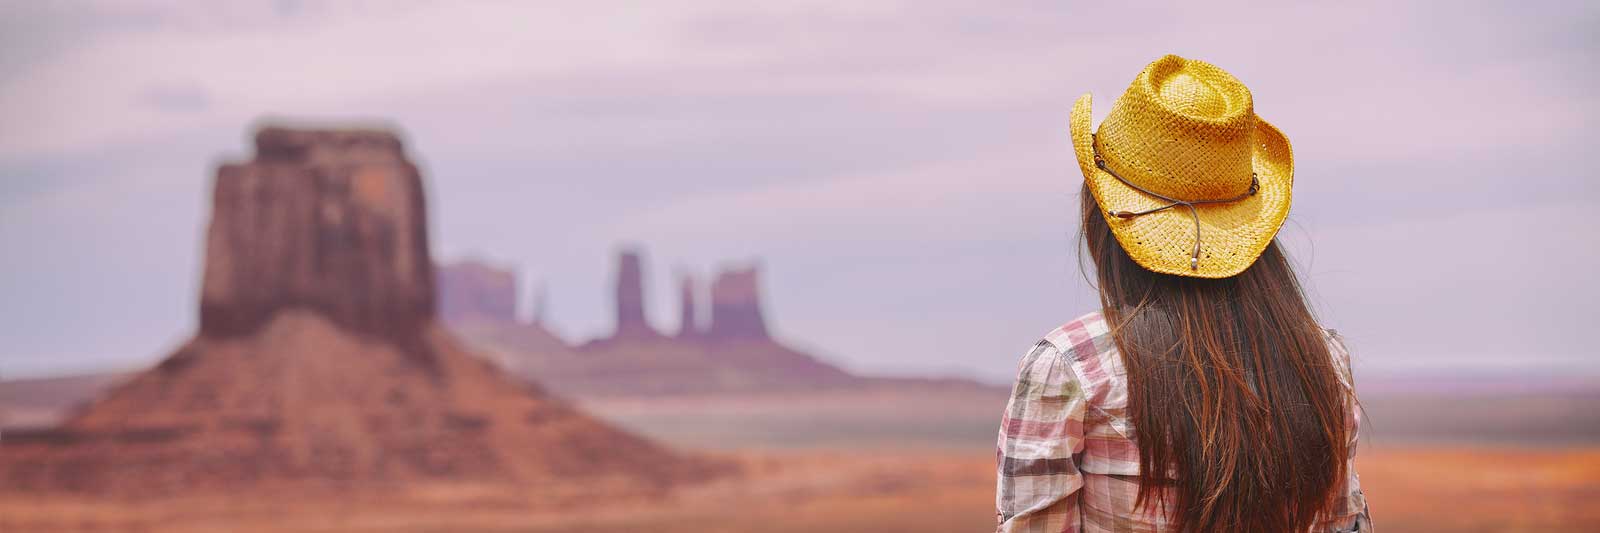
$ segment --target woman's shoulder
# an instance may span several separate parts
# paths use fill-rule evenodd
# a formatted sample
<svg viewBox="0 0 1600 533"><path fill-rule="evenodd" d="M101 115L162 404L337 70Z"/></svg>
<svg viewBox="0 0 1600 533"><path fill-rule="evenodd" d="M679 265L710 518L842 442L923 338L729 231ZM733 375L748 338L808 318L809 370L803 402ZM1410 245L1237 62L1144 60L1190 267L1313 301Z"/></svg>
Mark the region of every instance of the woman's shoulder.
<svg viewBox="0 0 1600 533"><path fill-rule="evenodd" d="M1110 329L1101 312L1097 310L1082 315L1055 328L1046 334L1041 342L1047 343L1067 359L1078 361L1103 357L1107 351L1114 350L1115 346L1110 334Z"/></svg>
<svg viewBox="0 0 1600 533"><path fill-rule="evenodd" d="M1091 399L1106 396L1115 390L1118 382L1125 373L1107 324L1099 310L1079 316L1049 331L1025 355L1021 364L1021 377L1026 381L1039 383L1074 384L1073 388L1086 392Z"/></svg>

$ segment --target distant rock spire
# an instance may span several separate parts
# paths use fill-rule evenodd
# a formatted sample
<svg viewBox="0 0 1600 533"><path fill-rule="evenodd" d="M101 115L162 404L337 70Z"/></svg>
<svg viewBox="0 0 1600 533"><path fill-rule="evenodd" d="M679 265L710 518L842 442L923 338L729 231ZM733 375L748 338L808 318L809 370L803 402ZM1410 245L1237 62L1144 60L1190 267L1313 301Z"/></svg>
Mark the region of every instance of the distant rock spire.
<svg viewBox="0 0 1600 533"><path fill-rule="evenodd" d="M661 336L649 324L645 314L642 259L638 251L630 249L619 253L617 276L615 285L616 297L616 337L650 337Z"/></svg>
<svg viewBox="0 0 1600 533"><path fill-rule="evenodd" d="M707 336L714 340L759 340L770 339L761 310L758 267L752 266L725 270L718 274L711 287L711 323Z"/></svg>
<svg viewBox="0 0 1600 533"><path fill-rule="evenodd" d="M532 297L530 323L536 325L542 325L545 320L545 316L547 312L547 287L545 283L541 281L535 288Z"/></svg>
<svg viewBox="0 0 1600 533"><path fill-rule="evenodd" d="M692 274L685 273L680 276L680 321L679 330L676 336L681 339L691 339L699 336L701 332L699 328L696 301L696 284Z"/></svg>

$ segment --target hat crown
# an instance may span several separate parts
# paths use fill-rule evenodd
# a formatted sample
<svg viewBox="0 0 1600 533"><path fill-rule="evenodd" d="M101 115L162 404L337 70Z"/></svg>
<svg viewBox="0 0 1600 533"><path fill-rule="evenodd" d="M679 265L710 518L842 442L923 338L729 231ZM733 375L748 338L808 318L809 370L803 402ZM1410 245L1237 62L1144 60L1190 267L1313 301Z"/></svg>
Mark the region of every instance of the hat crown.
<svg viewBox="0 0 1600 533"><path fill-rule="evenodd" d="M1115 103L1095 135L1095 149L1110 168L1129 181L1152 192L1175 199L1192 201L1234 197L1249 190L1252 182L1252 135L1257 123L1250 92L1238 79L1210 63L1168 55L1148 65Z"/></svg>

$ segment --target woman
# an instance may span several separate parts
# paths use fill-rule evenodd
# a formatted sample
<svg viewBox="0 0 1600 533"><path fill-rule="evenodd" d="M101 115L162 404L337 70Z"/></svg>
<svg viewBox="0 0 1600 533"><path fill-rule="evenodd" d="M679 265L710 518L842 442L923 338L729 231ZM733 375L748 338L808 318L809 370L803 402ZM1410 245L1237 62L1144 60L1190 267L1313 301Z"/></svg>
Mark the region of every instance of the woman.
<svg viewBox="0 0 1600 533"><path fill-rule="evenodd" d="M1317 325L1275 236L1289 209L1293 166L1289 141L1276 128L1255 116L1249 91L1237 79L1211 64L1168 55L1147 66L1092 134L1090 95L1081 96L1071 114L1072 141L1085 179L1081 205L1084 244L1096 270L1102 308L1051 331L1024 355L999 435L998 510L1001 532L1238 532L1369 531L1371 527L1353 464L1358 430L1358 408L1350 382L1349 356L1336 334Z"/></svg>

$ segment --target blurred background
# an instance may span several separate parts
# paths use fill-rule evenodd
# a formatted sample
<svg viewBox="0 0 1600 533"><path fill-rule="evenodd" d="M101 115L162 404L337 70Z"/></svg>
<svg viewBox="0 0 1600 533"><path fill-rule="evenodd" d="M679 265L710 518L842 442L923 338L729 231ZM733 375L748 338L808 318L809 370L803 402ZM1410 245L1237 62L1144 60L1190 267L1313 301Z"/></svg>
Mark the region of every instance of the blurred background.
<svg viewBox="0 0 1600 533"><path fill-rule="evenodd" d="M1600 11L1590 2L1155 3L1131 8L1104 2L279 2L9 2L0 4L0 178L0 464L13 493L0 504L0 530L418 530L969 531L993 528L993 438L1019 356L1048 330L1099 305L1077 259L1078 172L1067 135L1067 112L1079 94L1094 93L1097 122L1145 64L1168 52L1216 63L1251 87L1257 113L1290 136L1297 160L1294 207L1281 233L1321 320L1347 337L1368 416L1361 468L1375 522L1395 531L1594 531L1600 518L1600 362L1585 336L1599 292L1600 228L1587 211L1597 188L1591 157ZM576 479L547 464L509 480L478 477L467 466L322 469L318 444L284 456L282 471L223 476L214 490L151 503L116 492L156 457L179 462L234 418L195 414L212 408L274 422L250 454L318 441L337 415L297 418L324 398L292 383L360 381L347 364L265 367L233 352L333 361L411 351L410 332L437 322L451 340L425 340L449 379L394 378L411 398L503 380L538 383L537 396L571 402L584 421L707 465L655 476L626 512L605 504L577 514L547 510L559 497L519 488ZM571 449L576 437L506 437L496 413L513 399L480 400L449 392L439 434L458 438L459 412L482 412L487 455L541 454L530 442ZM307 483L360 499L341 505L261 492ZM374 325L366 318L402 305L372 295L416 292L424 310ZM323 312L336 334L270 321L293 308ZM493 376L454 370L454 352L495 363ZM352 431L326 448L390 452ZM364 414L388 409L376 394L337 397ZM422 262L394 262L394 247L422 241ZM158 376L164 360L202 361ZM426 516L395 519L396 509L426 509Z"/></svg>

